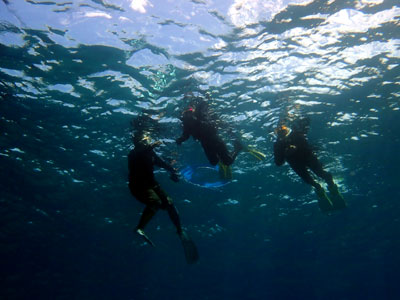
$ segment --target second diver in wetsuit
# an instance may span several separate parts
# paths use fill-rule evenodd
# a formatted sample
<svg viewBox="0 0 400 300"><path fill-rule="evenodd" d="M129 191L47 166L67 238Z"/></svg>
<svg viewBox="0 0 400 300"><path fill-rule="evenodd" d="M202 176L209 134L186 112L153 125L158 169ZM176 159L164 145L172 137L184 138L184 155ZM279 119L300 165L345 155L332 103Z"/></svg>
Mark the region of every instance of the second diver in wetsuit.
<svg viewBox="0 0 400 300"><path fill-rule="evenodd" d="M146 242L154 246L153 242L148 238L144 231L145 227L159 209L162 209L167 211L172 222L176 226L177 233L182 242L184 248L186 259L188 263L195 263L198 259L198 255L196 247L188 235L181 226L179 215L171 199L162 189L154 177L154 165L163 168L170 172L172 180L176 182L180 180L175 169L164 161L155 153L153 149L161 144L160 140L150 144L150 137L145 134L137 134L133 137L134 149L130 151L128 156L129 176L129 188L133 196L139 201L146 205L136 228L136 233L140 235Z"/></svg>
<svg viewBox="0 0 400 300"><path fill-rule="evenodd" d="M214 120L209 116L208 105L203 99L195 105L190 105L182 114L183 132L181 136L175 140L178 145L179 145L191 136L196 140L200 141L206 155L211 165L215 166L215 165L219 164L221 176L227 179L231 179L232 176L230 168L239 153L243 148L239 140L234 140L234 150L231 154L227 148L226 144L218 134L218 130Z"/></svg>
<svg viewBox="0 0 400 300"><path fill-rule="evenodd" d="M303 181L313 186L318 197L318 201L321 211L331 211L345 208L346 204L338 189L337 185L334 183L332 175L328 172L324 170L322 165L314 153L305 136L309 123L308 119L302 119L303 124L302 128L295 128L291 129L284 125L278 126L275 131L277 136L277 139L273 146L275 164L280 167L286 160L295 173L297 173L303 180ZM310 173L309 170L325 181L332 196L329 198L323 188L313 177Z"/></svg>

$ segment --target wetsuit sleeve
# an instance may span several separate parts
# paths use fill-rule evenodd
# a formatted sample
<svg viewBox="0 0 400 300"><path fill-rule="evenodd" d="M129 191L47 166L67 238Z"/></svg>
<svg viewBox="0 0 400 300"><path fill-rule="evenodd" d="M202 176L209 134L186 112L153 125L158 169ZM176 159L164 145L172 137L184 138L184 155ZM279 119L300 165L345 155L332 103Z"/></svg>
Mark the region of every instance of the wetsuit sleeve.
<svg viewBox="0 0 400 300"><path fill-rule="evenodd" d="M280 141L276 141L278 142L275 142L273 147L274 153L274 159L275 163L277 166L281 166L284 163L285 159L285 150L284 143Z"/></svg>
<svg viewBox="0 0 400 300"><path fill-rule="evenodd" d="M133 172L134 166L134 162L135 154L134 150L131 150L128 155L128 167L129 173Z"/></svg>
<svg viewBox="0 0 400 300"><path fill-rule="evenodd" d="M180 144L188 139L189 139L190 135L190 133L188 129L188 127L185 123L185 121L183 121L183 131L182 135L178 138L176 140L177 143Z"/></svg>
<svg viewBox="0 0 400 300"><path fill-rule="evenodd" d="M175 173L175 169L170 165L160 158L157 154L153 152L154 162L154 164L158 166L159 167L163 168L168 171L174 173Z"/></svg>

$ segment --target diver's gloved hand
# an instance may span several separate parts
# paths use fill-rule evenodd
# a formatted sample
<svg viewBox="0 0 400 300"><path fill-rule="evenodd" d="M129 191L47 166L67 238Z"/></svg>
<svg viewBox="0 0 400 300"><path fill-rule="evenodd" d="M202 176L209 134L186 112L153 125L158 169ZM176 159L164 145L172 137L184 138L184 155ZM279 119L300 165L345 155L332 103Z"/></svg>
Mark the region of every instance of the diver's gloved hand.
<svg viewBox="0 0 400 300"><path fill-rule="evenodd" d="M175 182L179 182L179 176L177 172L175 171L176 172L172 172L170 176L171 180L173 180Z"/></svg>
<svg viewBox="0 0 400 300"><path fill-rule="evenodd" d="M285 150L285 154L286 156L290 156L294 154L296 152L297 148L295 145L289 145Z"/></svg>

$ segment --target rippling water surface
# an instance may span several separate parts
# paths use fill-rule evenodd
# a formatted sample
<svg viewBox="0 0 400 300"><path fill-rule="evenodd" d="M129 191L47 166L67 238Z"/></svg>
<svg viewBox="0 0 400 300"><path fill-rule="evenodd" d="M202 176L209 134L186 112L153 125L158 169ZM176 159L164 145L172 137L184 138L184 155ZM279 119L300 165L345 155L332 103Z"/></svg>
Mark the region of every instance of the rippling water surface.
<svg viewBox="0 0 400 300"><path fill-rule="evenodd" d="M385 0L331 1L193 0L123 0L23 1L1 0L0 5L0 202L0 252L3 257L1 298L10 299L396 299L400 294L397 284L399 257L399 188L400 102L400 7L397 1ZM181 169L190 164L205 164L206 159L198 143L190 140L178 148L174 141L181 131L180 114L186 103L183 95L190 92L200 96L210 92L212 110L248 143L267 154L267 159L261 164L245 153L240 154L234 166L235 181L217 189L205 189L184 181L174 185L163 172L156 173L158 179L175 201L184 223L197 243L202 258L196 266L186 266L179 242L165 213L160 211L147 229L158 246L153 250L135 238L132 232L143 206L131 197L126 185L127 173L126 156L130 149L130 120L144 111L161 124L158 137L165 142L158 152ZM314 193L285 166L278 169L272 162L273 130L280 117L285 116L310 116L311 126L309 137L324 164L333 174L348 203L347 210L327 216L319 212Z"/></svg>

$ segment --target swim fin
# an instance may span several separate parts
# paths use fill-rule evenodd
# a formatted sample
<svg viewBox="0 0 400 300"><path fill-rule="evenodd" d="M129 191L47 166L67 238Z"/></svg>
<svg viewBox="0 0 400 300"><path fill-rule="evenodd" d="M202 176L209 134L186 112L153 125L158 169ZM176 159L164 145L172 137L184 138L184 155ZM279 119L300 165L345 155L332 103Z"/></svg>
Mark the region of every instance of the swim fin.
<svg viewBox="0 0 400 300"><path fill-rule="evenodd" d="M218 164L219 168L219 174L221 179L226 180L232 180L233 176L232 175L232 171L231 167L223 164L224 163L219 162Z"/></svg>
<svg viewBox="0 0 400 300"><path fill-rule="evenodd" d="M261 161L264 160L265 160L266 156L265 154L253 148L249 147L244 147L244 151L247 152L251 155L257 159Z"/></svg>
<svg viewBox="0 0 400 300"><path fill-rule="evenodd" d="M242 151L247 152L251 155L257 159L261 161L265 159L266 157L267 156L263 153L243 143L239 137L234 143L235 151L236 152Z"/></svg>
<svg viewBox="0 0 400 300"><path fill-rule="evenodd" d="M192 264L196 263L199 259L199 255L195 244L191 239L188 234L184 231L182 231L182 232L179 236L181 240L185 255L186 260L188 264Z"/></svg>
<svg viewBox="0 0 400 300"><path fill-rule="evenodd" d="M328 186L328 189L330 193L333 207L338 210L346 208L347 205L346 202L343 197L340 193L336 184L334 185Z"/></svg>
<svg viewBox="0 0 400 300"><path fill-rule="evenodd" d="M152 246L155 247L155 245L149 238L142 229L136 229L136 233L140 235L145 241L146 242Z"/></svg>
<svg viewBox="0 0 400 300"><path fill-rule="evenodd" d="M315 191L318 197L318 203L321 211L324 212L330 211L334 210L334 208L331 200L327 195L325 191L321 186L318 190L316 187Z"/></svg>

